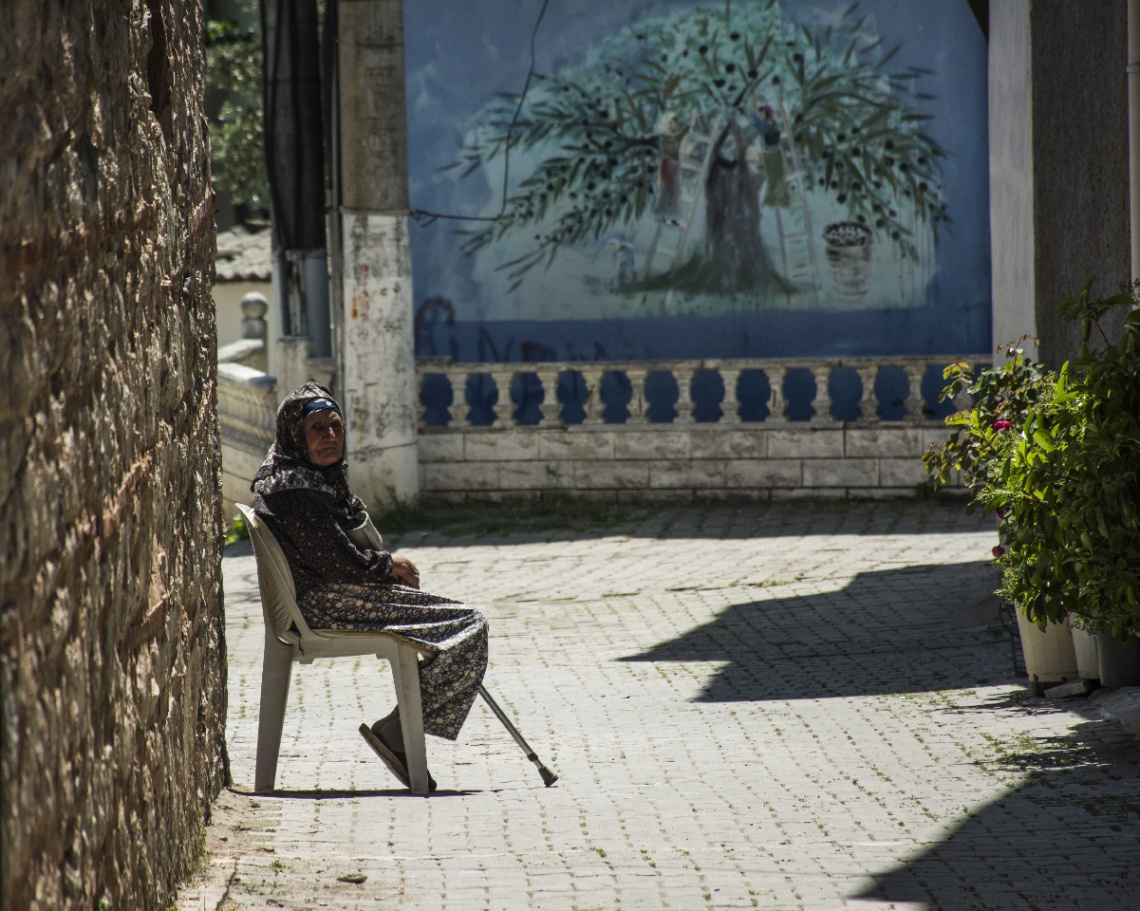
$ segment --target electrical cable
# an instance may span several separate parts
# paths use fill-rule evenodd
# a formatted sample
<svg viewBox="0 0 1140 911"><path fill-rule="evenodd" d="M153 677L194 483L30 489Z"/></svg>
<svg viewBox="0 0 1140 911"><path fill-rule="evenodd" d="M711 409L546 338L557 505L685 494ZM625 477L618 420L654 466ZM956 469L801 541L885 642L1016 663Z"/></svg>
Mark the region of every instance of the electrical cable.
<svg viewBox="0 0 1140 911"><path fill-rule="evenodd" d="M441 213L418 209L410 209L408 214L424 227L440 219L495 222L503 217L507 204L510 158L511 135L526 99L531 82L535 75L536 58L535 43L538 30L549 4L549 0L543 0L541 8L534 25L530 41L530 67L514 114L506 132L504 159L504 170L502 199L500 211L496 216L477 216Z"/></svg>

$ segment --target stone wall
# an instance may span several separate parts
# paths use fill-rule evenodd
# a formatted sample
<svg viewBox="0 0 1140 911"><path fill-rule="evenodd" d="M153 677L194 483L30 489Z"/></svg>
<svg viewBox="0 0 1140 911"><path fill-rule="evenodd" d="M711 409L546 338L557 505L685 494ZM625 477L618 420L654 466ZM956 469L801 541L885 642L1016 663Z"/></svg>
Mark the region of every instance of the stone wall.
<svg viewBox="0 0 1140 911"><path fill-rule="evenodd" d="M105 896L115 909L164 908L200 853L202 825L225 778L226 664L220 584L221 536L212 279L213 219L203 98L203 19L200 4L158 0L6 0L0 7L0 169L0 339L0 700L2 755L0 907L93 909Z"/></svg>
<svg viewBox="0 0 1140 911"><path fill-rule="evenodd" d="M637 429L622 425L555 428L473 428L462 431L422 429L419 444L424 499L454 503L564 496L642 503L687 501L759 501L802 498L896 498L913 496L926 477L920 457L932 442L946 441L946 427L933 423L920 425L887 424L877 427L839 426L827 429L791 424L778 427L725 428L714 425L653 425Z"/></svg>

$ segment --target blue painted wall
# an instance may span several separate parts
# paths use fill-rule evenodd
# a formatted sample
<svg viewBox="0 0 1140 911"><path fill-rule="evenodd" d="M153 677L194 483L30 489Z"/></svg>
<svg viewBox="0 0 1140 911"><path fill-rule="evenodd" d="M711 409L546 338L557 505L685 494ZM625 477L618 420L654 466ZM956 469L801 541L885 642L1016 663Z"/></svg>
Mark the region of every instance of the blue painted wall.
<svg viewBox="0 0 1140 911"><path fill-rule="evenodd" d="M985 42L965 0L923 5L905 0L864 0L858 7L824 0L714 4L635 0L550 0L535 39L535 74L520 116L543 124L543 111L573 110L576 91L598 100L593 116L622 124L613 134L599 126L551 133L541 142L524 143L516 129L511 149L506 230L472 253L472 234L496 223L422 219L411 227L418 352L466 362L958 353L990 350L990 324ZM405 7L411 205L425 211L494 217L503 205L503 155L489 156L488 140L502 133L527 78L538 0L420 0ZM716 137L730 114L736 126L715 157L748 167L755 205L727 212L735 231L711 237L706 135ZM812 179L802 198L770 196L780 172L768 170L761 127L767 105ZM833 271L822 234L829 224L858 222L873 241ZM578 149L594 150L608 134L626 143L610 160L583 153L584 162L602 162L590 202L585 178L550 168L551 159L571 163ZM794 121L805 94L789 71L795 53L836 80L816 87L810 131ZM620 194L627 203L608 220L601 213L581 236L563 233L552 259L544 242L588 207L620 209ZM890 121L866 128L867 150L848 132L878 107L893 109ZM793 235L802 232L805 207L812 227L815 269ZM542 167L547 210L540 218L537 195L519 202ZM514 278L503 264L537 254L543 260ZM884 187L851 189L861 163ZM689 167L682 188L670 181L668 160ZM897 187L880 225L872 197L886 198ZM640 187L629 162L644 166ZM843 80L859 66L863 81Z"/></svg>

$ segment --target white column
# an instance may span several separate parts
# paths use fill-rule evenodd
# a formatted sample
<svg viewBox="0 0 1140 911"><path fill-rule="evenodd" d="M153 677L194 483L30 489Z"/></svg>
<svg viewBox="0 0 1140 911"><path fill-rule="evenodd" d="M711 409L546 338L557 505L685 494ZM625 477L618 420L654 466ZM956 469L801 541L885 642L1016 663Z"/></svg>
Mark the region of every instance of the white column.
<svg viewBox="0 0 1140 911"><path fill-rule="evenodd" d="M418 410L411 297L411 261L406 216L342 211L344 250L342 387L347 428L346 454L349 462L351 488L372 509L384 509L395 499L406 501L418 496L417 425Z"/></svg>
<svg viewBox="0 0 1140 911"><path fill-rule="evenodd" d="M992 346L1019 339L1023 334L1037 336L1034 211L1033 104L1030 29L1030 4L1022 0L991 0L989 7L989 113L990 215L992 307ZM1036 347L1028 340L1025 344L1027 354L1036 359ZM994 363L1000 365L1005 359L996 353Z"/></svg>
<svg viewBox="0 0 1140 911"><path fill-rule="evenodd" d="M417 425L418 404L415 371L408 206L402 7L401 0L363 0L338 6L338 50L340 217L343 266L340 368L345 410L351 488L371 507L383 509L395 499L405 502L418 496Z"/></svg>

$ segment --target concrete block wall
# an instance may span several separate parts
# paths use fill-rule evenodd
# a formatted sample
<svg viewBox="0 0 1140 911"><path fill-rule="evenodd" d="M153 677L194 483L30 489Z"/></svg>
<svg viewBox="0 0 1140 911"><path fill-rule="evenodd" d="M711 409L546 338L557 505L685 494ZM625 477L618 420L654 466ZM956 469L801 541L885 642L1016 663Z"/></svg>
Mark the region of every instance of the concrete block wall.
<svg viewBox="0 0 1140 911"><path fill-rule="evenodd" d="M461 430L422 428L419 439L421 489L426 500L455 503L570 495L629 502L704 500L773 500L803 497L911 497L926 477L920 458L932 442L944 442L948 431L939 421L919 424L883 423L876 426L841 425L820 427L802 424L718 426L714 424L610 426L468 428Z"/></svg>

